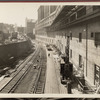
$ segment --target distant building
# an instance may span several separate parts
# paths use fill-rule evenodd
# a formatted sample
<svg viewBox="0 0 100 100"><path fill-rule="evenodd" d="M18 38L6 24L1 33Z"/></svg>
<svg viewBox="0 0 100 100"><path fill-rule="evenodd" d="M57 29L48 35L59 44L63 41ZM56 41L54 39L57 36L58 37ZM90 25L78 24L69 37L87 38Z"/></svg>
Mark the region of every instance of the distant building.
<svg viewBox="0 0 100 100"><path fill-rule="evenodd" d="M17 27L17 32L19 32L19 34L24 34L25 30L25 27L19 26L21 27Z"/></svg>
<svg viewBox="0 0 100 100"><path fill-rule="evenodd" d="M10 24L0 23L0 31L4 32L5 33L10 33L14 32L14 25Z"/></svg>
<svg viewBox="0 0 100 100"><path fill-rule="evenodd" d="M34 35L33 31L34 32L33 30L35 29L35 21L32 19L27 19L26 17L26 32L27 36L28 36L32 38L33 38L33 33Z"/></svg>
<svg viewBox="0 0 100 100"><path fill-rule="evenodd" d="M0 42L2 43L7 39L9 39L10 35L15 31L14 26L15 25L10 24L0 23Z"/></svg>

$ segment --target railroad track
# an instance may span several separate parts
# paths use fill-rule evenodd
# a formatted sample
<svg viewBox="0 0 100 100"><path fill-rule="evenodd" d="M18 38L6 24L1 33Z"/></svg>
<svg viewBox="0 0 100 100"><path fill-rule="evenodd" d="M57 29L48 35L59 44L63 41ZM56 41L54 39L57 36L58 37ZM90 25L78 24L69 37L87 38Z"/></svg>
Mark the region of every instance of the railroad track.
<svg viewBox="0 0 100 100"><path fill-rule="evenodd" d="M28 92L29 93L39 94L44 93L45 82L46 76L45 78L46 74L46 53L44 52L46 52L42 47L41 51L41 55L39 61L39 68L37 76L36 75L35 80L34 78L30 85L30 89L29 87Z"/></svg>
<svg viewBox="0 0 100 100"><path fill-rule="evenodd" d="M26 89L22 90L25 92L22 93L37 93L41 94L39 93L44 93L45 80L46 66L46 53L45 53L46 51L42 48L39 47L34 53L33 55L29 55L31 56L29 57L22 63L21 62L20 68L12 78L0 91L0 93L16 93L16 89L19 94L21 92L18 92L18 86L21 91L21 87L20 89L21 85L23 87L24 84L22 84L28 81L27 79L25 82L26 77L28 77L28 74L32 73L32 75L30 76L33 76L28 78L28 79L30 78L32 79L29 85L26 84L24 85L29 86L27 91L26 92L24 90ZM37 59L38 61L38 67L34 69L33 66L33 65L37 63ZM42 55L39 55L40 54Z"/></svg>
<svg viewBox="0 0 100 100"><path fill-rule="evenodd" d="M46 59L47 61L46 57L46 53L43 52L46 52L42 47L41 52L42 50L41 55L42 53L41 57L41 61L40 66L41 66L41 70L36 81L35 87L33 91L33 93L39 94L44 93L45 82L46 78L46 61L47 63Z"/></svg>
<svg viewBox="0 0 100 100"><path fill-rule="evenodd" d="M37 48L37 50L31 55L29 55L31 56L27 58L20 66L20 68L12 78L0 91L0 93L10 93L14 92L15 88L19 85L20 81L24 78L22 77L25 77L26 73L27 74L31 67L34 62L32 64L31 60L33 59L33 62L35 60L37 55L39 52L39 48Z"/></svg>

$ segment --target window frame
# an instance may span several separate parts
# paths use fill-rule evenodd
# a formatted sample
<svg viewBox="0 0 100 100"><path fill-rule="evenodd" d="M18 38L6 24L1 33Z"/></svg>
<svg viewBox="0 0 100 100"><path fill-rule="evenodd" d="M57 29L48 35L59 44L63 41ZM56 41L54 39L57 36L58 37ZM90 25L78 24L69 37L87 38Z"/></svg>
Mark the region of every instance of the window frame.
<svg viewBox="0 0 100 100"><path fill-rule="evenodd" d="M82 33L79 33L79 42L82 42Z"/></svg>

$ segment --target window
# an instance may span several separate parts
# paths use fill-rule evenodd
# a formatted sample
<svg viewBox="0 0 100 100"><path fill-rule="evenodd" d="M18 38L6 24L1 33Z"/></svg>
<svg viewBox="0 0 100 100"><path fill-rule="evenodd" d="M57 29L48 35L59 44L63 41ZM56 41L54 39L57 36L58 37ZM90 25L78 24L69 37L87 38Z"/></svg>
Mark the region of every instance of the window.
<svg viewBox="0 0 100 100"><path fill-rule="evenodd" d="M70 38L72 41L72 33L70 33Z"/></svg>
<svg viewBox="0 0 100 100"><path fill-rule="evenodd" d="M53 5L55 6L51 5L53 6L50 6L50 13L52 13L56 10L57 6Z"/></svg>
<svg viewBox="0 0 100 100"><path fill-rule="evenodd" d="M83 7L82 9L77 12L77 18L81 17L85 15L86 15L86 7Z"/></svg>
<svg viewBox="0 0 100 100"><path fill-rule="evenodd" d="M95 64L95 85L98 86L100 85L100 66L99 66Z"/></svg>
<svg viewBox="0 0 100 100"><path fill-rule="evenodd" d="M82 68L82 57L83 56L79 55L79 67Z"/></svg>
<svg viewBox="0 0 100 100"><path fill-rule="evenodd" d="M82 42L82 33L79 33L79 42Z"/></svg>
<svg viewBox="0 0 100 100"><path fill-rule="evenodd" d="M100 6L93 6L93 11L98 10L100 10Z"/></svg>
<svg viewBox="0 0 100 100"><path fill-rule="evenodd" d="M95 35L95 44L96 46L100 45L100 32L96 32Z"/></svg>
<svg viewBox="0 0 100 100"><path fill-rule="evenodd" d="M95 37L94 36L94 33L92 31L91 33L91 38Z"/></svg>
<svg viewBox="0 0 100 100"><path fill-rule="evenodd" d="M76 20L76 14L73 14L70 18L70 22L71 22L75 20Z"/></svg>
<svg viewBox="0 0 100 100"><path fill-rule="evenodd" d="M72 58L72 50L70 48L70 58Z"/></svg>

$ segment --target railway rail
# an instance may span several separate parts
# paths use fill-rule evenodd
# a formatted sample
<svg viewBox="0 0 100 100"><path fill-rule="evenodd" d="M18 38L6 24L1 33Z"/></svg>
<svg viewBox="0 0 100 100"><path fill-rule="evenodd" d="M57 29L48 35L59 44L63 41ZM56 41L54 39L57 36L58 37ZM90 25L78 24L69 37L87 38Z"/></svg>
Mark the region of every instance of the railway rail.
<svg viewBox="0 0 100 100"><path fill-rule="evenodd" d="M35 73L34 76L34 80L31 80L31 84L29 85L29 89L26 91L29 93L39 93L37 92L38 90L40 94L41 93L43 93L45 81L46 64L46 53L44 56L44 52L43 47L41 51L39 46L36 51L22 63L21 62L20 68L12 78L0 91L0 93L16 93L16 91L20 84L27 75L29 72L30 74L30 70L32 70L32 69L37 62L38 61L38 67L33 69L34 73ZM41 52L41 57L40 55L38 56L36 55L40 54ZM38 60L36 59L39 59L39 62ZM42 82L42 86L41 84Z"/></svg>
<svg viewBox="0 0 100 100"><path fill-rule="evenodd" d="M45 81L46 80L45 74L46 74L46 62L47 62L46 53L44 54L44 52L47 52L43 50L43 48L42 49L43 51L42 52L43 53L41 57L41 63L40 63L40 66L41 66L41 72L40 72L40 75L38 76L38 78L37 78L37 83L34 89L33 93L36 93L36 94L41 94L41 93L44 93ZM44 51L44 52L43 51Z"/></svg>

